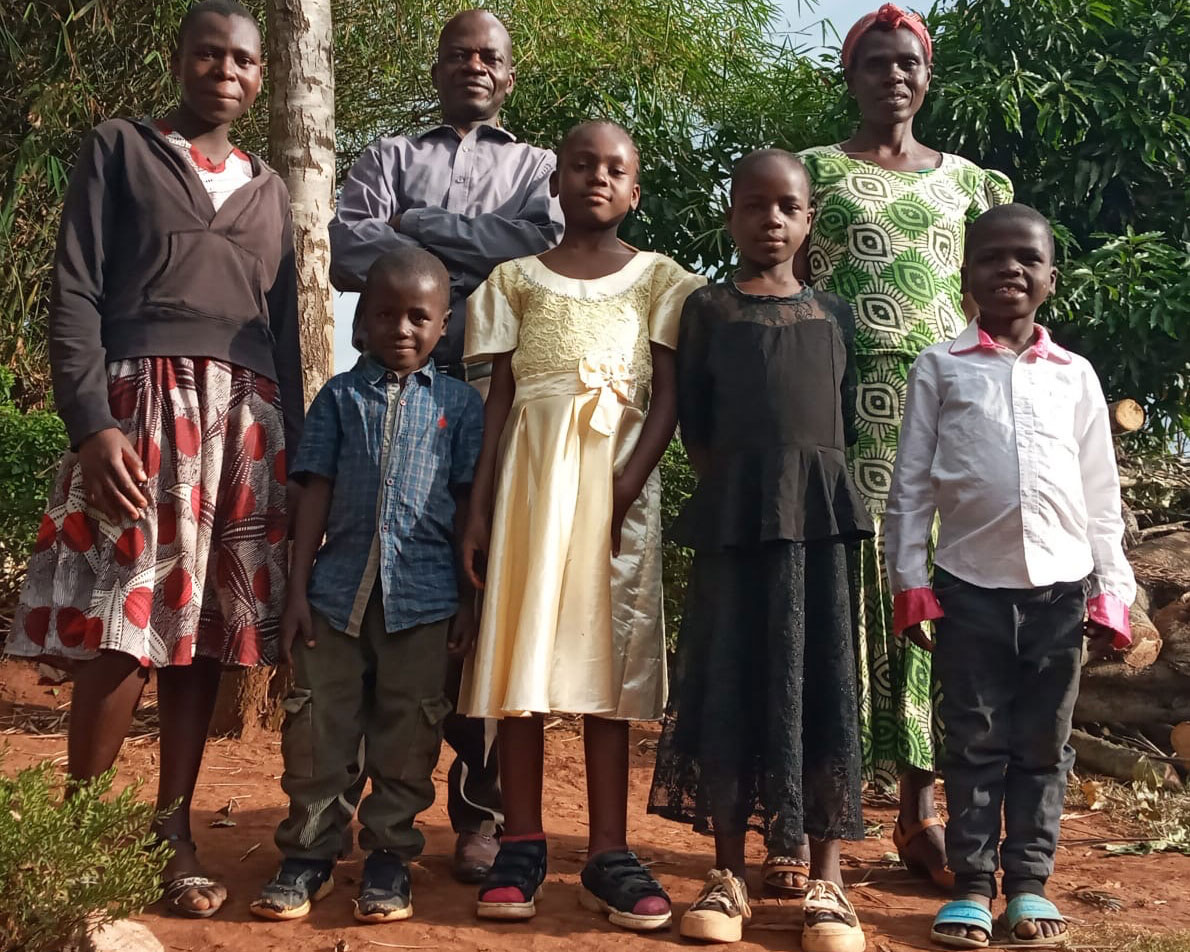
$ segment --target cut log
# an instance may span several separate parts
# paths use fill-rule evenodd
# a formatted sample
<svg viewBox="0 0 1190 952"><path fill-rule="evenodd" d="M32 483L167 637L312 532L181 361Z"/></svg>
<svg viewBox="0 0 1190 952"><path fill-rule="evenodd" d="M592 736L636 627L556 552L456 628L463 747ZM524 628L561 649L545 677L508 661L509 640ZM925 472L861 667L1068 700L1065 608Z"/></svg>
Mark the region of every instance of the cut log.
<svg viewBox="0 0 1190 952"><path fill-rule="evenodd" d="M1134 603L1130 610L1130 620L1133 642L1122 654L1122 659L1126 665L1136 670L1141 670L1148 667L1156 661L1162 649L1162 640L1158 630L1145 611Z"/></svg>
<svg viewBox="0 0 1190 952"><path fill-rule="evenodd" d="M1170 733L1170 743L1176 756L1190 767L1190 721L1184 721L1174 726Z"/></svg>
<svg viewBox="0 0 1190 952"><path fill-rule="evenodd" d="M1075 710L1075 723L1105 723L1114 722L1123 724L1174 723L1190 719L1190 676L1167 663L1163 655L1168 652L1168 645L1156 662L1143 671L1137 671L1122 662L1112 662L1084 668Z"/></svg>
<svg viewBox="0 0 1190 952"><path fill-rule="evenodd" d="M1138 582L1148 588L1152 599L1152 608L1160 608L1190 589L1190 531L1180 531L1142 542L1128 551L1128 559L1132 566Z"/></svg>
<svg viewBox="0 0 1190 952"><path fill-rule="evenodd" d="M1154 614L1153 623L1157 629L1164 644L1162 655L1162 659L1172 667L1190 677L1190 594L1169 604Z"/></svg>
<svg viewBox="0 0 1190 952"><path fill-rule="evenodd" d="M1108 408L1112 434L1117 435L1138 431L1143 427L1146 419L1146 414L1144 409L1135 399L1128 398L1109 404Z"/></svg>
<svg viewBox="0 0 1190 952"><path fill-rule="evenodd" d="M1069 740L1076 753L1079 771L1100 774L1126 781L1130 781L1140 776L1156 776L1165 789L1180 790L1182 785L1177 771L1171 764L1151 759L1141 752L1113 743L1075 728Z"/></svg>
<svg viewBox="0 0 1190 952"><path fill-rule="evenodd" d="M1148 589L1143 585L1137 583L1134 605L1139 607L1144 612L1149 615L1153 612L1152 597Z"/></svg>

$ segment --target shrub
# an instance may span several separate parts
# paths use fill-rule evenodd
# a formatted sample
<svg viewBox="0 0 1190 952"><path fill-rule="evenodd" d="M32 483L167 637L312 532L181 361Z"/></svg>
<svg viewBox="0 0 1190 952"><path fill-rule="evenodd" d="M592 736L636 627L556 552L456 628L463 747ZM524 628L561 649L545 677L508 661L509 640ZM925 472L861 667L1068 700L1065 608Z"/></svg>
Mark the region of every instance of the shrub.
<svg viewBox="0 0 1190 952"><path fill-rule="evenodd" d="M45 507L48 486L67 441L63 424L57 414L46 410L19 411L10 400L13 375L5 368L0 368L0 605L9 600L15 593L23 576L25 561L35 541L40 519Z"/></svg>
<svg viewBox="0 0 1190 952"><path fill-rule="evenodd" d="M664 605L667 647L672 652L676 648L692 555L691 551L668 541L664 543L663 566ZM666 533L695 488L696 479L680 440L674 439L659 464L662 483L662 526Z"/></svg>
<svg viewBox="0 0 1190 952"><path fill-rule="evenodd" d="M160 896L159 880L170 852L169 845L156 846L149 830L155 814L152 805L139 801L135 785L110 800L102 799L111 789L115 771L77 786L70 797L64 796L63 785L52 763L46 762L20 771L13 777L0 776L0 947L8 952L54 952L82 935L84 930L136 914Z"/></svg>

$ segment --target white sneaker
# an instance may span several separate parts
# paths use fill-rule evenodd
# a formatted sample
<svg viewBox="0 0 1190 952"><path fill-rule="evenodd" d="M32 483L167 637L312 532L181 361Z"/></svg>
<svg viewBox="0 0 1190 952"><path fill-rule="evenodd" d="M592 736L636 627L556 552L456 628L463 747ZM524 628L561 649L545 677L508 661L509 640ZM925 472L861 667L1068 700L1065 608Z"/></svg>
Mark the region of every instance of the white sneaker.
<svg viewBox="0 0 1190 952"><path fill-rule="evenodd" d="M809 883L803 905L804 921L802 936L802 952L862 952L866 947L866 940L854 909L841 887L830 881L814 880Z"/></svg>
<svg viewBox="0 0 1190 952"><path fill-rule="evenodd" d="M680 921L680 934L684 937L709 942L728 943L741 941L743 925L752 918L745 883L734 877L730 870L711 869L699 896L683 915Z"/></svg>

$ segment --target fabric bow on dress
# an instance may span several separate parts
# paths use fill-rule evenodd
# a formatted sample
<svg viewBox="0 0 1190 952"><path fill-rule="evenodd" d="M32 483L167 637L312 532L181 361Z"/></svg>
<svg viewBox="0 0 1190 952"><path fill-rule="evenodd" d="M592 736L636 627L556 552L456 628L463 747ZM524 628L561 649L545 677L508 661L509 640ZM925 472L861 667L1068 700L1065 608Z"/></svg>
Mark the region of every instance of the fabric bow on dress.
<svg viewBox="0 0 1190 952"><path fill-rule="evenodd" d="M600 391L590 424L592 430L609 437L614 434L625 406L633 402L636 392L636 381L628 356L621 353L586 354L579 363L579 378L588 389Z"/></svg>

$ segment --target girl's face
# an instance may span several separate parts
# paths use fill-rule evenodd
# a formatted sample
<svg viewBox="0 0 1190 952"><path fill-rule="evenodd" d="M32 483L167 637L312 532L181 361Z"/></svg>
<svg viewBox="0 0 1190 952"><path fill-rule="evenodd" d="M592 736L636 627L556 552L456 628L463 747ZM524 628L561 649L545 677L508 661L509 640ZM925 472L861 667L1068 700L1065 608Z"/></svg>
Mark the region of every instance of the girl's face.
<svg viewBox="0 0 1190 952"><path fill-rule="evenodd" d="M604 228L617 225L639 204L640 188L637 180L639 163L634 145L623 131L613 126L595 125L582 130L569 139L563 148L558 167L551 179L551 194L558 198L568 227Z"/></svg>
<svg viewBox="0 0 1190 952"><path fill-rule="evenodd" d="M208 12L197 17L189 26L172 58L172 72L180 85L183 105L198 118L212 126L229 124L247 112L259 94L262 78L262 63L260 33L254 21L241 16L227 16Z"/></svg>
<svg viewBox="0 0 1190 952"><path fill-rule="evenodd" d="M861 38L854 54L851 67L847 70L846 81L864 119L882 125L893 125L911 120L922 107L932 76L932 67L927 60L923 45L909 29L899 28L891 30L872 29Z"/></svg>
<svg viewBox="0 0 1190 952"><path fill-rule="evenodd" d="M736 183L727 215L728 229L743 258L760 269L768 269L791 260L804 242L809 232L813 217L808 176L802 166L782 157L773 156L756 165Z"/></svg>

